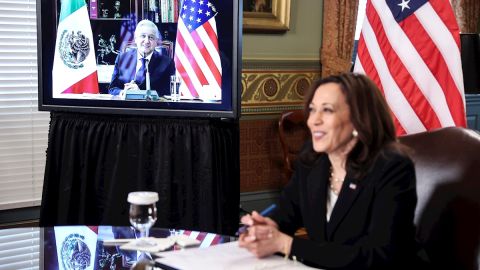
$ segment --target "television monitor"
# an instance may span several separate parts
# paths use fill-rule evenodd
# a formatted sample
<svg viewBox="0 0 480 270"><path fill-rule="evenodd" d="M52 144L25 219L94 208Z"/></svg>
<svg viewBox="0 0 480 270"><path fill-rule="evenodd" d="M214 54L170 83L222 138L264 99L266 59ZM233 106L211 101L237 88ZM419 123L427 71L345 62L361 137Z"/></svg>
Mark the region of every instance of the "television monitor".
<svg viewBox="0 0 480 270"><path fill-rule="evenodd" d="M69 111L99 113L130 114L188 117L239 118L242 27L242 1L238 0L100 0L37 0L38 32L39 111ZM172 69L166 74L160 76L153 71L146 74L143 87L129 90L121 89L114 94L111 82L117 57L130 51L136 51L134 34L137 23L145 19L152 21L158 27L160 39L156 42L155 53L170 61ZM179 94L176 99L170 95L171 75L176 75ZM137 58L117 64L117 70L124 71L125 63L134 71ZM155 80L160 81L162 86L154 85ZM137 64L135 74L140 72Z"/></svg>

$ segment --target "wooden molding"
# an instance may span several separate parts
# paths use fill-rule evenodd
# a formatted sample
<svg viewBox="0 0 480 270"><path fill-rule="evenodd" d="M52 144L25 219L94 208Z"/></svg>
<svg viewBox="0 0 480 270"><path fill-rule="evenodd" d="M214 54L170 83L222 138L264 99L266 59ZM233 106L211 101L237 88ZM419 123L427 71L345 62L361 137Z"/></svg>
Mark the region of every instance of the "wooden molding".
<svg viewBox="0 0 480 270"><path fill-rule="evenodd" d="M460 30L460 32L465 33L478 33L480 30L480 0L452 0L451 2Z"/></svg>
<svg viewBox="0 0 480 270"><path fill-rule="evenodd" d="M295 60L256 60L243 63L244 67L242 71L242 90L241 94L242 100L242 115L277 114L283 111L301 108L303 105L303 98L313 81L320 77L320 69L319 60L314 61L310 60L303 61Z"/></svg>
<svg viewBox="0 0 480 270"><path fill-rule="evenodd" d="M357 13L358 5L358 0L324 0L323 15L323 31L321 52L322 72L322 77L350 70L354 41L354 37Z"/></svg>

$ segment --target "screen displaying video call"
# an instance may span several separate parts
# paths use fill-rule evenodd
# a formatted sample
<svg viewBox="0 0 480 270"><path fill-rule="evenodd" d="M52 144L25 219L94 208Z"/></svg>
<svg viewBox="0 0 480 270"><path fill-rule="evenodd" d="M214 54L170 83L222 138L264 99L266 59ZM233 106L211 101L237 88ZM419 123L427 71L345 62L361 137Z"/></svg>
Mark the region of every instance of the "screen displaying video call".
<svg viewBox="0 0 480 270"><path fill-rule="evenodd" d="M217 113L230 115L237 110L238 82L240 69L238 63L241 38L240 3L236 0L223 1L217 0L130 0L126 1L112 0L63 1L57 0L55 7L55 22L48 14L48 1L43 1L41 25L55 24L55 34L42 34L41 38L49 44L42 46L49 51L43 53L41 101L47 111L57 106L64 107L131 109L159 111L164 115L170 112L206 111L207 116ZM63 2L74 2L78 2L76 6L68 6Z"/></svg>

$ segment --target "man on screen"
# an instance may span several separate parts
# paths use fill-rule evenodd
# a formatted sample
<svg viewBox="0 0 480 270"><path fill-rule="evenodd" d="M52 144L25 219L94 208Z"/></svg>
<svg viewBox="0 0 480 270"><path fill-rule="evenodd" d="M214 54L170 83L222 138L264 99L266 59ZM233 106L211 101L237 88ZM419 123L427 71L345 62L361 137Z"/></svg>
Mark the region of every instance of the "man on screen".
<svg viewBox="0 0 480 270"><path fill-rule="evenodd" d="M137 25L135 30L134 37L136 48L128 49L118 55L116 59L111 81L108 89L110 94L115 95L119 95L122 90L147 90L147 82L149 82L149 89L154 90L161 96L169 93L169 76L175 74L175 68L174 63L171 58L162 55L155 49L160 38L157 26L152 22L148 20L142 20Z"/></svg>

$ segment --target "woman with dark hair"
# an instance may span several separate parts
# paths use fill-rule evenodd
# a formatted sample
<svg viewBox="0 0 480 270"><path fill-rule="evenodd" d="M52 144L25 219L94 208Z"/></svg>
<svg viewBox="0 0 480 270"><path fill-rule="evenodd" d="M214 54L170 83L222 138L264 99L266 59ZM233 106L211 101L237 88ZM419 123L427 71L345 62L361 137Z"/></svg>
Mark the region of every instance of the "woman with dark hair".
<svg viewBox="0 0 480 270"><path fill-rule="evenodd" d="M279 205L270 217L264 217L256 212L242 217L242 223L249 226L248 231L240 235L239 243L258 257L264 257L278 252L311 266L327 269L403 269L412 266L416 251L414 217L416 202L415 173L413 164L396 141L395 130L390 113L382 94L372 81L360 74L346 73L319 80L313 84L305 99L305 112L307 125L311 133L311 140L302 152L291 180L281 194ZM306 227L308 239L293 237L294 232L301 227Z"/></svg>

